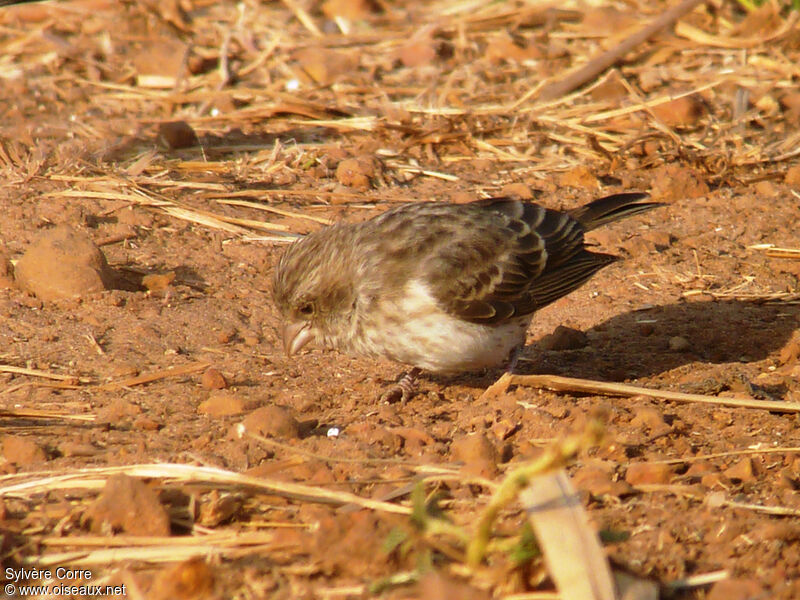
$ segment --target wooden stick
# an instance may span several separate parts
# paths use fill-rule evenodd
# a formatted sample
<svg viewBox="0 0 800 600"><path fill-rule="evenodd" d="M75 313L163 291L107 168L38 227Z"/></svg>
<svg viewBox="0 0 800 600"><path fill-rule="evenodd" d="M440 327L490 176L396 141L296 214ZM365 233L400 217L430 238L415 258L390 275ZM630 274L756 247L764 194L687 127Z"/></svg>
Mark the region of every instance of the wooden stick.
<svg viewBox="0 0 800 600"><path fill-rule="evenodd" d="M551 375L516 375L506 373L494 384L488 388L484 394L492 395L505 390L511 385L523 385L548 389L560 392L574 392L629 397L644 396L656 399L680 402L692 402L733 407L756 408L777 412L800 412L800 402L769 401L743 398L730 398L652 389L628 384L613 383Z"/></svg>
<svg viewBox="0 0 800 600"><path fill-rule="evenodd" d="M108 383L98 386L97 389L115 389L148 383L165 378L190 374L204 369L208 367L210 363L202 362L194 362L186 365L165 369Z"/></svg>
<svg viewBox="0 0 800 600"><path fill-rule="evenodd" d="M662 14L648 25L639 31L630 36L611 49L592 59L588 63L569 74L564 78L545 87L539 96L539 100L546 101L558 98L574 90L593 79L620 60L627 53L653 36L660 31L669 27L705 0L684 0L680 4Z"/></svg>
<svg viewBox="0 0 800 600"><path fill-rule="evenodd" d="M43 378L52 380L87 383L87 382L92 381L88 378L69 375L62 375L40 370L14 366L10 365L0 364L0 372L4 372Z"/></svg>
<svg viewBox="0 0 800 600"><path fill-rule="evenodd" d="M28 409L0 409L0 418L42 419L45 420L70 420L88 422L94 421L97 417L93 414L68 414L55 411Z"/></svg>

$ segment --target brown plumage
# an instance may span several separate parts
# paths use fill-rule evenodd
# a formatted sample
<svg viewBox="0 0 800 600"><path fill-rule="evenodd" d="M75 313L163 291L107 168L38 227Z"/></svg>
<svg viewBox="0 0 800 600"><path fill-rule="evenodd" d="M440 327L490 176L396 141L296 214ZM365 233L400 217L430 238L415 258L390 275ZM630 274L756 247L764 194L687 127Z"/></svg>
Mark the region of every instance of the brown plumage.
<svg viewBox="0 0 800 600"><path fill-rule="evenodd" d="M285 322L284 341L287 353L294 353L311 341L345 352L369 356L381 356L435 373L452 373L503 364L514 350L522 346L534 312L579 287L600 269L618 259L612 255L590 252L583 243L585 231L660 206L646 200L647 194L631 193L609 196L565 213L531 203L505 198L495 198L459 205L440 203L417 203L400 206L359 224L337 224L303 238L286 249L275 270L273 285L274 300Z"/></svg>

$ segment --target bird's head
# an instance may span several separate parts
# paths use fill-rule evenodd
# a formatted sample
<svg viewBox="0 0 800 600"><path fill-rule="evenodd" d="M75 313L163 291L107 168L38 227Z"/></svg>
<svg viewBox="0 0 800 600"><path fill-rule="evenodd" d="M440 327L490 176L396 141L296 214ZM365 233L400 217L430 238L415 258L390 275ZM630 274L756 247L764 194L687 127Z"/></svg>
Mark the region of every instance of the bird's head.
<svg viewBox="0 0 800 600"><path fill-rule="evenodd" d="M273 300L283 320L283 344L288 355L294 354L311 341L316 341L330 347L342 346L352 323L357 294L351 243L348 239L346 225L336 225L307 236L289 246L276 265L273 281Z"/></svg>

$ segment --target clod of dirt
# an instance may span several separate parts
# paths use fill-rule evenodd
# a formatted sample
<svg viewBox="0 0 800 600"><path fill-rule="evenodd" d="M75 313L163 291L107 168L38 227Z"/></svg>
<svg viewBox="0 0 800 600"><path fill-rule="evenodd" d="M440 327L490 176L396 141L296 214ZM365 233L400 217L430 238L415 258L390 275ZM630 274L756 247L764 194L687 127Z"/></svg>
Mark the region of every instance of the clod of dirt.
<svg viewBox="0 0 800 600"><path fill-rule="evenodd" d="M747 457L724 471L724 475L733 480L738 480L744 483L755 481L756 479L754 468L754 464L751 458Z"/></svg>
<svg viewBox="0 0 800 600"><path fill-rule="evenodd" d="M195 598L211 598L214 587L214 573L204 558L190 558L189 560L165 568L156 576L152 586L146 595L153 600L191 600Z"/></svg>
<svg viewBox="0 0 800 600"><path fill-rule="evenodd" d="M294 439L300 437L300 426L292 410L286 407L274 405L260 407L244 418L243 424L246 430L251 433L263 436Z"/></svg>
<svg viewBox="0 0 800 600"><path fill-rule="evenodd" d="M205 389L214 390L224 389L228 387L227 381L222 373L218 370L210 366L203 374L201 378L201 384Z"/></svg>
<svg viewBox="0 0 800 600"><path fill-rule="evenodd" d="M439 572L434 571L427 574L419 581L419 598L426 600L448 600L457 598L461 600L488 600L492 597L487 591L481 590Z"/></svg>
<svg viewBox="0 0 800 600"><path fill-rule="evenodd" d="M726 477L719 473L709 473L701 477L700 482L703 486L709 489L716 489L720 488L725 489L729 489L731 484L730 480ZM717 507L721 505L718 503Z"/></svg>
<svg viewBox="0 0 800 600"><path fill-rule="evenodd" d="M206 527L216 527L228 521L242 509L242 498L236 495L228 494L222 494L217 490L212 490L203 500L199 506L199 510L197 519L200 524Z"/></svg>
<svg viewBox="0 0 800 600"><path fill-rule="evenodd" d="M43 449L32 440L25 437L11 435L7 435L2 438L3 457L9 462L18 465L27 465L44 462L47 458Z"/></svg>
<svg viewBox="0 0 800 600"><path fill-rule="evenodd" d="M156 493L139 479L122 474L110 476L98 499L89 507L86 516L91 522L91 531L100 534L108 534L109 530L125 532L132 535L147 536L166 536L170 534L169 516L166 510L160 503Z"/></svg>
<svg viewBox="0 0 800 600"><path fill-rule="evenodd" d="M16 265L15 274L18 285L24 290L32 293L43 301L53 301L77 298L112 288L114 277L103 253L85 233L64 225L43 233L29 248Z"/></svg>
<svg viewBox="0 0 800 600"><path fill-rule="evenodd" d="M628 90L623 83L619 71L614 68L609 74L603 82L592 88L589 94L594 101L616 101L628 95Z"/></svg>
<svg viewBox="0 0 800 600"><path fill-rule="evenodd" d="M13 270L7 254L4 248L0 247L0 289L9 288L14 285L13 276Z"/></svg>
<svg viewBox="0 0 800 600"><path fill-rule="evenodd" d="M800 92L787 92L779 97L778 100L781 106L785 112L785 116L788 121L796 125L800 120Z"/></svg>
<svg viewBox="0 0 800 600"><path fill-rule="evenodd" d="M671 246L673 241L672 237L667 232L650 230L641 233L641 239L644 241L646 245L651 247L651 249L659 252L665 250Z"/></svg>
<svg viewBox="0 0 800 600"><path fill-rule="evenodd" d="M156 273L145 275L142 279L142 285L151 293L156 293L165 292L169 287L171 283L175 280L176 274L173 270L165 273Z"/></svg>
<svg viewBox="0 0 800 600"><path fill-rule="evenodd" d="M507 33L504 32L499 35L495 36L488 40L485 54L485 58L490 62L496 65L506 62L520 62L528 60L535 60L543 58L545 54L542 48L534 44L529 44L521 45Z"/></svg>
<svg viewBox="0 0 800 600"><path fill-rule="evenodd" d="M625 481L633 486L645 484L668 484L671 480L674 474L672 466L668 464L643 462L641 463L634 463L629 466L626 472Z"/></svg>
<svg viewBox="0 0 800 600"><path fill-rule="evenodd" d="M355 70L358 66L358 55L318 46L299 49L294 55L304 74L311 78L316 83L322 85L330 85L342 76Z"/></svg>
<svg viewBox="0 0 800 600"><path fill-rule="evenodd" d="M97 411L96 422L102 424L108 423L120 426L126 423L130 423L133 419L141 414L141 409L139 406L121 398L114 398L106 405L102 407Z"/></svg>
<svg viewBox="0 0 800 600"><path fill-rule="evenodd" d="M727 579L716 582L708 593L707 600L754 600L760 598L767 598L771 595L763 588L759 582L754 579L749 579L739 578L737 579Z"/></svg>
<svg viewBox="0 0 800 600"><path fill-rule="evenodd" d="M134 429L145 431L156 431L163 427L163 423L146 415L141 415L134 419L132 425Z"/></svg>
<svg viewBox="0 0 800 600"><path fill-rule="evenodd" d="M783 521L778 522L766 523L753 530L748 533L748 538L753 539L755 543L776 540L783 542L794 542L800 540L800 524Z"/></svg>
<svg viewBox="0 0 800 600"><path fill-rule="evenodd" d="M437 54L436 42L433 38L433 31L429 28L423 28L406 42L399 51L398 57L404 66L409 67L418 67L426 65L432 62L435 58Z"/></svg>
<svg viewBox="0 0 800 600"><path fill-rule="evenodd" d="M595 190L599 188L599 181L592 172L590 168L584 165L579 165L565 172L559 176L559 185L584 189Z"/></svg>
<svg viewBox="0 0 800 600"><path fill-rule="evenodd" d="M653 407L639 409L631 422L631 426L637 427L644 426L650 430L650 435L654 437L663 435L673 429L665 422L664 417L660 410Z"/></svg>
<svg viewBox="0 0 800 600"><path fill-rule="evenodd" d="M213 597L212 593L214 585L214 573L204 558L194 558L169 566L160 571L154 580L152 586L146 596L153 600L188 600Z"/></svg>
<svg viewBox="0 0 800 600"><path fill-rule="evenodd" d="M675 164L669 164L655 169L651 185L652 197L658 200L675 201L700 197L709 193L709 188L707 184L695 170Z"/></svg>
<svg viewBox="0 0 800 600"><path fill-rule="evenodd" d="M674 336L670 338L668 343L670 350L677 352L684 352L689 350L691 346L690 342L685 338L681 336Z"/></svg>
<svg viewBox="0 0 800 600"><path fill-rule="evenodd" d="M800 186L800 164L798 164L793 166L788 169L785 175L784 182L789 185L796 186Z"/></svg>
<svg viewBox="0 0 800 600"><path fill-rule="evenodd" d="M138 367L131 363L123 361L114 361L109 367L107 375L110 379L133 377L139 375L140 371Z"/></svg>
<svg viewBox="0 0 800 600"><path fill-rule="evenodd" d="M576 470L572 477L573 482L578 489L588 492L593 496L598 497L608 496L619 497L633 493L633 489L630 484L623 481L615 481L613 478L613 471L602 466L588 465Z"/></svg>
<svg viewBox="0 0 800 600"><path fill-rule="evenodd" d="M227 344L235 338L237 334L235 327L225 327L217 333L217 342L221 344Z"/></svg>
<svg viewBox="0 0 800 600"><path fill-rule="evenodd" d="M245 401L236 395L226 392L214 392L208 399L200 404L197 410L199 414L206 414L212 417L221 417L241 414L245 409Z"/></svg>
<svg viewBox="0 0 800 600"><path fill-rule="evenodd" d="M364 510L352 513L346 513L319 519L319 527L310 541L315 546L316 556L319 556L322 570L327 573L336 572L355 577L362 577L375 574L390 558L381 548L389 534L390 528L385 521L373 512ZM347 548L346 553L341 550Z"/></svg>
<svg viewBox="0 0 800 600"><path fill-rule="evenodd" d="M177 149L186 148L199 145L199 141L195 131L187 122L183 121L160 123L158 130L159 139L170 149Z"/></svg>
<svg viewBox="0 0 800 600"><path fill-rule="evenodd" d="M339 163L336 172L337 179L341 184L358 190L365 191L371 189L371 179L376 175L376 170L374 160L368 156L361 156L359 157L346 159Z"/></svg>
<svg viewBox="0 0 800 600"><path fill-rule="evenodd" d="M368 0L328 0L321 5L322 12L330 19L342 18L354 21L362 20L368 18L371 12L375 11L375 6Z"/></svg>
<svg viewBox="0 0 800 600"><path fill-rule="evenodd" d="M63 457L88 457L95 456L101 453L101 450L88 443L77 442L68 440L63 442L58 445L58 450Z"/></svg>
<svg viewBox="0 0 800 600"><path fill-rule="evenodd" d="M257 346L260 342L260 337L258 333L251 331L245 330L241 332L241 336L242 340L246 346L253 347Z"/></svg>
<svg viewBox="0 0 800 600"><path fill-rule="evenodd" d="M676 127L680 128L694 126L705 113L705 106L699 96L695 95L685 96L653 107L653 113L669 127Z"/></svg>
<svg viewBox="0 0 800 600"><path fill-rule="evenodd" d="M533 193L530 187L526 183L520 182L513 182L503 186L500 192L500 196L508 196L517 197L523 200L533 200Z"/></svg>
<svg viewBox="0 0 800 600"><path fill-rule="evenodd" d="M453 460L465 463L463 469L466 473L486 477L495 477L498 473L497 463L499 459L498 451L488 438L483 434L470 434L453 440L450 449Z"/></svg>
<svg viewBox="0 0 800 600"><path fill-rule="evenodd" d="M554 351L573 350L585 347L588 343L588 336L582 331L565 326L559 325L552 333L542 337L538 344L543 350Z"/></svg>
<svg viewBox="0 0 800 600"><path fill-rule="evenodd" d="M754 186L755 193L759 196L763 198L772 198L778 196L781 192L780 188L771 181L758 181Z"/></svg>
<svg viewBox="0 0 800 600"><path fill-rule="evenodd" d="M688 478L699 478L706 475L716 473L718 470L716 466L707 461L699 461L691 464L684 475Z"/></svg>
<svg viewBox="0 0 800 600"><path fill-rule="evenodd" d="M800 357L800 330L796 330L789 341L781 350L779 356L779 360L780 364L784 365L796 363Z"/></svg>

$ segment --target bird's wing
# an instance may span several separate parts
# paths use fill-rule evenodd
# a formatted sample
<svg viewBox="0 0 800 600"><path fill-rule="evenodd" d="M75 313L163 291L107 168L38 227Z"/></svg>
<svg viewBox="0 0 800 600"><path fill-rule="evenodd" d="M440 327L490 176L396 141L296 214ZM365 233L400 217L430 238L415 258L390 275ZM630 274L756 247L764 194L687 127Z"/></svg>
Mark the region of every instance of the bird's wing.
<svg viewBox="0 0 800 600"><path fill-rule="evenodd" d="M450 313L470 322L489 324L500 323L514 317L527 315L576 289L600 268L612 261L613 257L589 253L583 246L583 225L568 214L547 209L538 205L505 198L496 198L478 201L462 207L464 216L453 214L453 234L446 244L442 245L424 268L426 283L439 303Z"/></svg>

